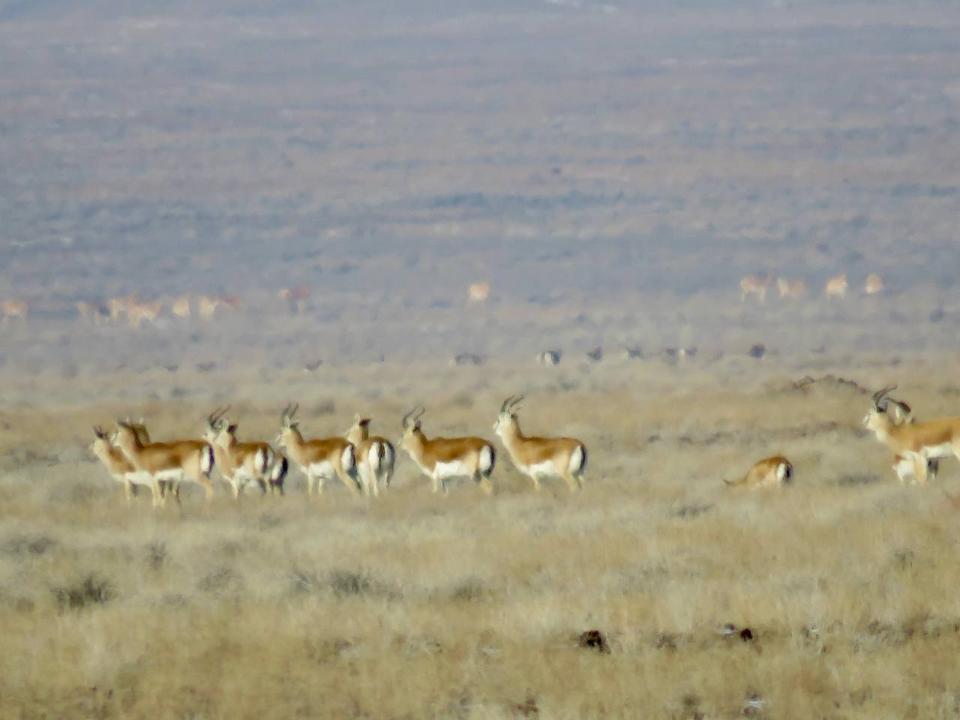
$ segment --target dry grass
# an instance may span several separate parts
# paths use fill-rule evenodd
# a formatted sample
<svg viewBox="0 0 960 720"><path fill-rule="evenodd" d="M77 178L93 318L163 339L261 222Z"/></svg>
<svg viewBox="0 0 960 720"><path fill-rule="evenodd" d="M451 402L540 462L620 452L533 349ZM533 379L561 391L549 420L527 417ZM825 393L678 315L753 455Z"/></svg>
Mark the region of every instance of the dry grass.
<svg viewBox="0 0 960 720"><path fill-rule="evenodd" d="M500 398L520 386L531 390L521 419L530 431L557 430L582 437L592 449L586 490L572 498L558 480L537 496L501 456L495 498L465 485L438 499L402 457L395 489L374 503L349 496L338 486L309 504L298 476L284 499L248 497L237 507L222 491L209 507L192 491L181 509L152 512L144 493L128 511L118 488L79 449L89 426L119 412L146 413L156 437L199 431L200 418L238 379L178 402L149 403L102 388L102 401L56 407L68 387L54 384L28 408L3 413L0 540L0 704L3 717L163 718L290 717L450 718L699 717L955 717L960 709L960 685L950 669L960 647L956 513L938 488L901 488L883 450L857 428L866 401L850 387L826 383L803 392L788 389L793 370L780 366L744 383L733 369L673 368L649 365L560 374L429 371L411 379L386 366L377 371L384 397L354 408L351 390L373 372L332 370L319 379L282 378L235 399L242 432L274 432L277 409L287 397L301 397L306 432L343 431L356 409L372 413L382 433L394 435L401 408L427 398L426 432L489 432ZM798 480L784 492L730 492L721 482L770 452L783 452L795 462ZM921 417L946 411L951 402L932 363L906 376L890 367L863 373L865 383L895 378ZM606 636L609 655L578 647L579 634L595 628ZM947 463L937 484L954 487L960 469Z"/></svg>

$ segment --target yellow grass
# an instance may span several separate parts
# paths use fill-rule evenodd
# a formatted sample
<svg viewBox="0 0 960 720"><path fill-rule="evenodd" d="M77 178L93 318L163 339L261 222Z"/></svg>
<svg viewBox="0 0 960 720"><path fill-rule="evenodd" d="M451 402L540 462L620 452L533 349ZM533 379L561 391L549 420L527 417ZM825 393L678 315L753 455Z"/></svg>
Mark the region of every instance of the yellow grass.
<svg viewBox="0 0 960 720"><path fill-rule="evenodd" d="M423 369L412 377L401 368L326 371L320 378L194 378L181 401L147 401L163 379L120 385L91 377L84 391L101 398L64 403L71 385L48 377L45 392L4 413L0 478L0 713L1 717L154 718L430 718L733 717L955 717L960 707L960 677L953 669L960 647L960 522L941 489L955 487L960 468L948 461L929 488L900 487L883 448L858 427L868 399L844 384L820 383L805 392L789 389L792 369L715 365L668 368L658 363L612 364L590 371L492 367L466 371ZM401 411L423 400L427 434L476 433L490 437L501 398L520 389L529 392L520 417L529 433L563 433L583 438L590 450L586 489L573 497L558 479L537 496L501 450L492 499L473 486L455 485L447 498L435 497L404 455L392 490L375 502L349 496L338 483L308 503L299 474L291 477L286 498L230 500L224 484L207 507L198 488L185 493L183 510L152 511L145 492L127 509L120 489L79 448L93 438L89 427L122 413L145 414L156 439L200 433L203 417L219 401L233 400L241 437L273 438L284 402L301 399L304 435L343 432L357 411L374 417L373 431L396 439ZM872 384L895 380L919 417L932 417L957 404L948 375L930 367L882 368L865 364L857 379ZM784 490L749 492L727 489L720 480L739 476L758 458L781 451L795 463L796 482ZM601 629L611 646L609 655L576 647L579 633ZM752 642L719 632L727 623L753 631Z"/></svg>

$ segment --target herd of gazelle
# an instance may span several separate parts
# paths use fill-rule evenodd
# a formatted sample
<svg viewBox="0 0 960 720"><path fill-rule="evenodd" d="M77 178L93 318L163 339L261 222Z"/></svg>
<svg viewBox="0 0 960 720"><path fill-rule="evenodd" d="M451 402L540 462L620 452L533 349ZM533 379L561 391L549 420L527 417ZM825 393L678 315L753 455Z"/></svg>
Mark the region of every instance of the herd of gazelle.
<svg viewBox="0 0 960 720"><path fill-rule="evenodd" d="M268 441L242 442L237 437L237 425L226 418L227 407L209 414L203 438L153 443L143 421L117 420L117 430L110 436L98 425L91 448L114 479L123 485L128 501L137 485L151 489L154 505L162 505L170 494L179 502L180 483L187 481L202 485L209 500L213 494L212 472L216 469L238 499L248 485L255 485L264 493L282 493L290 461L306 476L308 494L322 493L327 480L339 479L351 492L375 496L390 487L396 459L394 445L385 438L370 435L370 419L358 416L343 436L304 439L296 419L297 404L290 404L282 411L276 451ZM924 422L916 421L908 404L890 396L896 385L875 392L862 424L892 451L894 471L902 483L913 481L922 484L936 476L939 460L952 455L960 459L960 418L947 418ZM420 405L403 416L399 446L432 482L433 491L446 493L449 479L470 478L488 493L492 492L491 476L497 460L494 444L478 436L428 438L420 426L425 409ZM516 468L540 490L544 478L561 478L573 492L582 487L588 457L585 444L575 438L526 436L520 428L517 411L524 395L512 395L503 401L493 427ZM729 485L755 488L781 485L793 479L794 466L785 456L777 455L759 460L741 479L725 482Z"/></svg>
<svg viewBox="0 0 960 720"><path fill-rule="evenodd" d="M755 297L761 304L765 302L767 291L774 282L773 274L746 276L740 281L741 297L742 303L750 296ZM799 279L792 280L781 276L776 279L776 287L781 300L799 300L805 298L808 293L808 286L805 280ZM827 299L843 299L850 288L846 272L827 279L822 292ZM864 281L863 292L867 296L876 295L884 291L885 285L881 276L875 273L870 273Z"/></svg>
<svg viewBox="0 0 960 720"><path fill-rule="evenodd" d="M306 477L308 494L322 493L327 480L338 479L352 492L375 496L390 486L396 459L395 446L385 438L370 435L370 419L358 416L343 436L304 439L296 415L298 405L290 404L281 413L280 430L275 442L278 450L266 442L241 442L237 436L237 425L229 421L224 407L207 416L203 438L153 443L143 421L119 420L112 436L97 425L92 450L115 480L123 485L128 501L137 485L151 489L154 506L163 505L171 494L179 504L180 483L187 481L202 485L209 500L213 494L212 474L217 470L238 500L247 486L257 485L262 493L283 493L284 483L291 461ZM418 406L402 417L402 436L397 443L432 482L433 492L446 492L449 479L471 478L487 492L492 492L491 476L496 462L496 451L492 443L480 437L428 438L420 425L425 409ZM502 403L494 428L518 470L529 477L538 491L544 478L561 477L573 491L582 487L588 454L585 445L577 439L530 437L521 432L516 411L523 397L515 394Z"/></svg>

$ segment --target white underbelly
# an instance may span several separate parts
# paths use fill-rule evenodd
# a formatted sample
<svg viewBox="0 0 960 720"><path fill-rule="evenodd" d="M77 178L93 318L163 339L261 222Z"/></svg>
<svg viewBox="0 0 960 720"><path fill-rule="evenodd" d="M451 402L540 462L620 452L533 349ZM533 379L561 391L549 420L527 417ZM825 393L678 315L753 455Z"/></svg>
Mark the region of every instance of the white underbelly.
<svg viewBox="0 0 960 720"><path fill-rule="evenodd" d="M533 464L521 467L522 471L529 476L535 477L556 476L558 473L554 463L551 460L539 463Z"/></svg>
<svg viewBox="0 0 960 720"><path fill-rule="evenodd" d="M184 475L183 470L178 468L176 469L162 470L154 474L154 478L159 481L179 481L183 479Z"/></svg>
<svg viewBox="0 0 960 720"><path fill-rule="evenodd" d="M308 466L307 469L308 474L315 476L332 476L334 473L334 468L332 463L328 461L317 463L315 463Z"/></svg>
<svg viewBox="0 0 960 720"><path fill-rule="evenodd" d="M434 467L434 474L440 478L469 477L473 475L473 470L465 463L461 461L454 461L445 463L437 462Z"/></svg>
<svg viewBox="0 0 960 720"><path fill-rule="evenodd" d="M943 458L952 456L954 452L952 444L948 443L945 443L940 445L924 448L922 455L927 458Z"/></svg>
<svg viewBox="0 0 960 720"><path fill-rule="evenodd" d="M152 486L152 480L150 474L145 472L131 472L123 475L123 480L135 485L148 486Z"/></svg>

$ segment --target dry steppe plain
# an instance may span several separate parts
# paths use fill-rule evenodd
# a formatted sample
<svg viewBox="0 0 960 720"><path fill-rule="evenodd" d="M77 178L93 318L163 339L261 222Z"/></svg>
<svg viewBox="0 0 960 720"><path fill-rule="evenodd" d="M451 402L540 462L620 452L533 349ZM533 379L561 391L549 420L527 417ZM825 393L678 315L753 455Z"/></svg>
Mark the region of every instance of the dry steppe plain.
<svg viewBox="0 0 960 720"><path fill-rule="evenodd" d="M18 401L2 411L0 554L0 697L4 717L178 717L562 718L585 717L955 717L960 707L960 682L953 666L960 642L957 506L951 502L960 467L945 461L938 481L927 488L899 486L885 451L859 427L869 398L834 375L872 386L895 379L921 418L956 412L960 393L949 359L933 356L896 364L862 356L854 369L820 360L814 385L794 387L805 359L765 363L743 358L700 359L681 366L652 360L541 368L506 364L475 368L382 365L258 376L179 374L182 398L160 398L166 378L148 375L84 375L83 392L100 399L63 403L79 379L4 377L4 392ZM520 418L528 431L580 436L592 450L587 486L572 496L558 480L537 495L501 453L493 498L464 483L441 498L402 456L393 489L376 501L350 496L338 485L309 500L296 473L284 498L247 495L236 505L222 486L208 506L197 489L186 493L182 507L153 511L144 492L127 508L120 490L85 451L93 425L127 413L145 416L156 439L201 433L204 414L228 400L245 437L274 437L282 404L299 398L307 435L344 431L356 411L373 415L376 430L396 439L403 410L422 400L427 433L476 433L489 437L500 399L519 388L529 393ZM781 490L744 493L723 486L760 456L782 451L796 463L796 482ZM578 647L578 635L594 628L605 634L609 653Z"/></svg>

